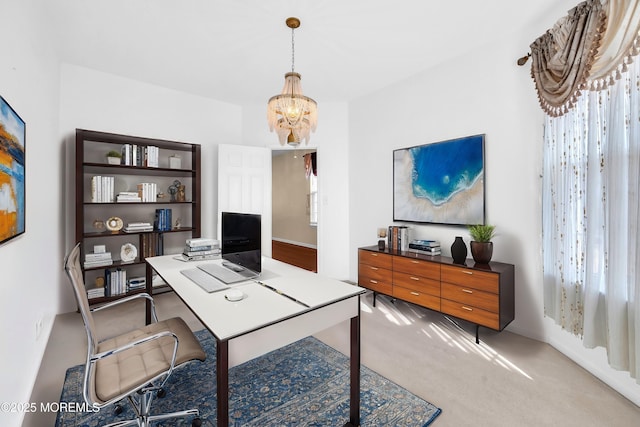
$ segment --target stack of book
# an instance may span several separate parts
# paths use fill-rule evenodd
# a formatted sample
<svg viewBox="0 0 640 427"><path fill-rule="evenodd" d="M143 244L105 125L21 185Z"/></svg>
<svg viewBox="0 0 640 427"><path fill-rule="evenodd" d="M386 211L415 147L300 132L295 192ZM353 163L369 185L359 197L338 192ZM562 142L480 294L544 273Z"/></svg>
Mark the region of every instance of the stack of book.
<svg viewBox="0 0 640 427"><path fill-rule="evenodd" d="M131 192L123 191L118 194L116 198L117 202L141 202L142 200L138 193L139 192Z"/></svg>
<svg viewBox="0 0 640 427"><path fill-rule="evenodd" d="M417 253L429 255L433 256L441 254L441 249L440 242L435 240L425 240L413 239L409 245L409 251Z"/></svg>
<svg viewBox="0 0 640 427"><path fill-rule="evenodd" d="M158 167L159 163L158 161L159 155L159 147L153 146L145 146L133 144L123 144L121 151L122 157L122 164L132 166Z"/></svg>
<svg viewBox="0 0 640 427"><path fill-rule="evenodd" d="M127 285L128 291L132 291L144 289L146 286L146 278L145 276L142 276L138 277L131 278L127 281Z"/></svg>
<svg viewBox="0 0 640 427"><path fill-rule="evenodd" d="M144 232L153 231L153 226L151 223L145 222L133 222L127 224L123 231L129 233L133 233Z"/></svg>
<svg viewBox="0 0 640 427"><path fill-rule="evenodd" d="M182 254L183 259L188 261L212 259L219 259L221 255L219 241L217 240L206 238L195 238L191 239L187 239L184 250Z"/></svg>
<svg viewBox="0 0 640 427"><path fill-rule="evenodd" d="M96 298L100 298L105 296L105 288L103 287L95 287L97 288L93 288L87 289L87 295L89 299Z"/></svg>
<svg viewBox="0 0 640 427"><path fill-rule="evenodd" d="M113 264L113 260L110 252L105 252L101 253L89 253L85 254L84 268L88 268L104 266L111 265Z"/></svg>

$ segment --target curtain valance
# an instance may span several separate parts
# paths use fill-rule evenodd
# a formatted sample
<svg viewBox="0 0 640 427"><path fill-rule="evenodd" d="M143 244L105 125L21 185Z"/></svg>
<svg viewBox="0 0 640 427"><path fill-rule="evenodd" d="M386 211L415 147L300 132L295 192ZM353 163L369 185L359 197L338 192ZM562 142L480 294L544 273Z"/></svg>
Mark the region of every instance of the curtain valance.
<svg viewBox="0 0 640 427"><path fill-rule="evenodd" d="M568 15L559 20L553 27L531 44L531 50L532 64L531 73L535 83L540 103L544 111L551 116L558 116L563 114L573 106L582 89L586 87L591 67L594 63L606 24L606 14L600 0L588 0L581 3L569 11Z"/></svg>

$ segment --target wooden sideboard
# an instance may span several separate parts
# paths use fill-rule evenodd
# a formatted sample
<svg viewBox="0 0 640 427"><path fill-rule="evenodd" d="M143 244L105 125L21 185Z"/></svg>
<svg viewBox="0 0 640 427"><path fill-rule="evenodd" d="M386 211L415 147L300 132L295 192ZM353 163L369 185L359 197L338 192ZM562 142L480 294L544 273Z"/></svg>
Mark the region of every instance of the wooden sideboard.
<svg viewBox="0 0 640 427"><path fill-rule="evenodd" d="M374 291L374 307L377 293L383 294L428 308L476 324L476 342L479 342L478 332L480 325L501 332L514 318L515 313L514 290L514 265L497 262L486 264L477 264L471 259L466 259L466 265L455 264L450 257L424 255L406 251L379 250L377 246L358 248L358 285Z"/></svg>

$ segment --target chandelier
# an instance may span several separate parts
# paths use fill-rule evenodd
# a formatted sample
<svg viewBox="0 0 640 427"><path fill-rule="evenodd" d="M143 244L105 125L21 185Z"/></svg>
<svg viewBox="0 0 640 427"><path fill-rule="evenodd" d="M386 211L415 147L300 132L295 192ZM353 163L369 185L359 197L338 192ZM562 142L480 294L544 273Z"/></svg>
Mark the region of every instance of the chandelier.
<svg viewBox="0 0 640 427"><path fill-rule="evenodd" d="M310 132L315 132L317 125L317 103L312 99L303 95L301 84L301 75L294 71L295 52L294 45L294 30L300 26L300 19L293 17L286 19L286 24L292 31L292 63L291 72L285 73L285 83L281 94L271 97L268 102L267 116L270 132L276 131L281 145L288 144L295 147L303 140L308 143L310 136Z"/></svg>

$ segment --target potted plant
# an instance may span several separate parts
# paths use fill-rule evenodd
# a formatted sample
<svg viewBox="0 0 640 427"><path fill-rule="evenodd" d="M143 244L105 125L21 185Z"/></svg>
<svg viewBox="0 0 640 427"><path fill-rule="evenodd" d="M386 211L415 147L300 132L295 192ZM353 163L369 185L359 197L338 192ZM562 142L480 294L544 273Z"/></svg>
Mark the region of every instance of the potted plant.
<svg viewBox="0 0 640 427"><path fill-rule="evenodd" d="M107 153L107 160L109 164L115 165L119 165L121 162L121 157L122 157L120 152L113 150L112 150Z"/></svg>
<svg viewBox="0 0 640 427"><path fill-rule="evenodd" d="M472 256L476 263L485 264L489 263L492 257L493 249L493 242L491 241L495 234L495 230L496 226L492 225L470 225L468 229L472 239L471 244L470 243Z"/></svg>

